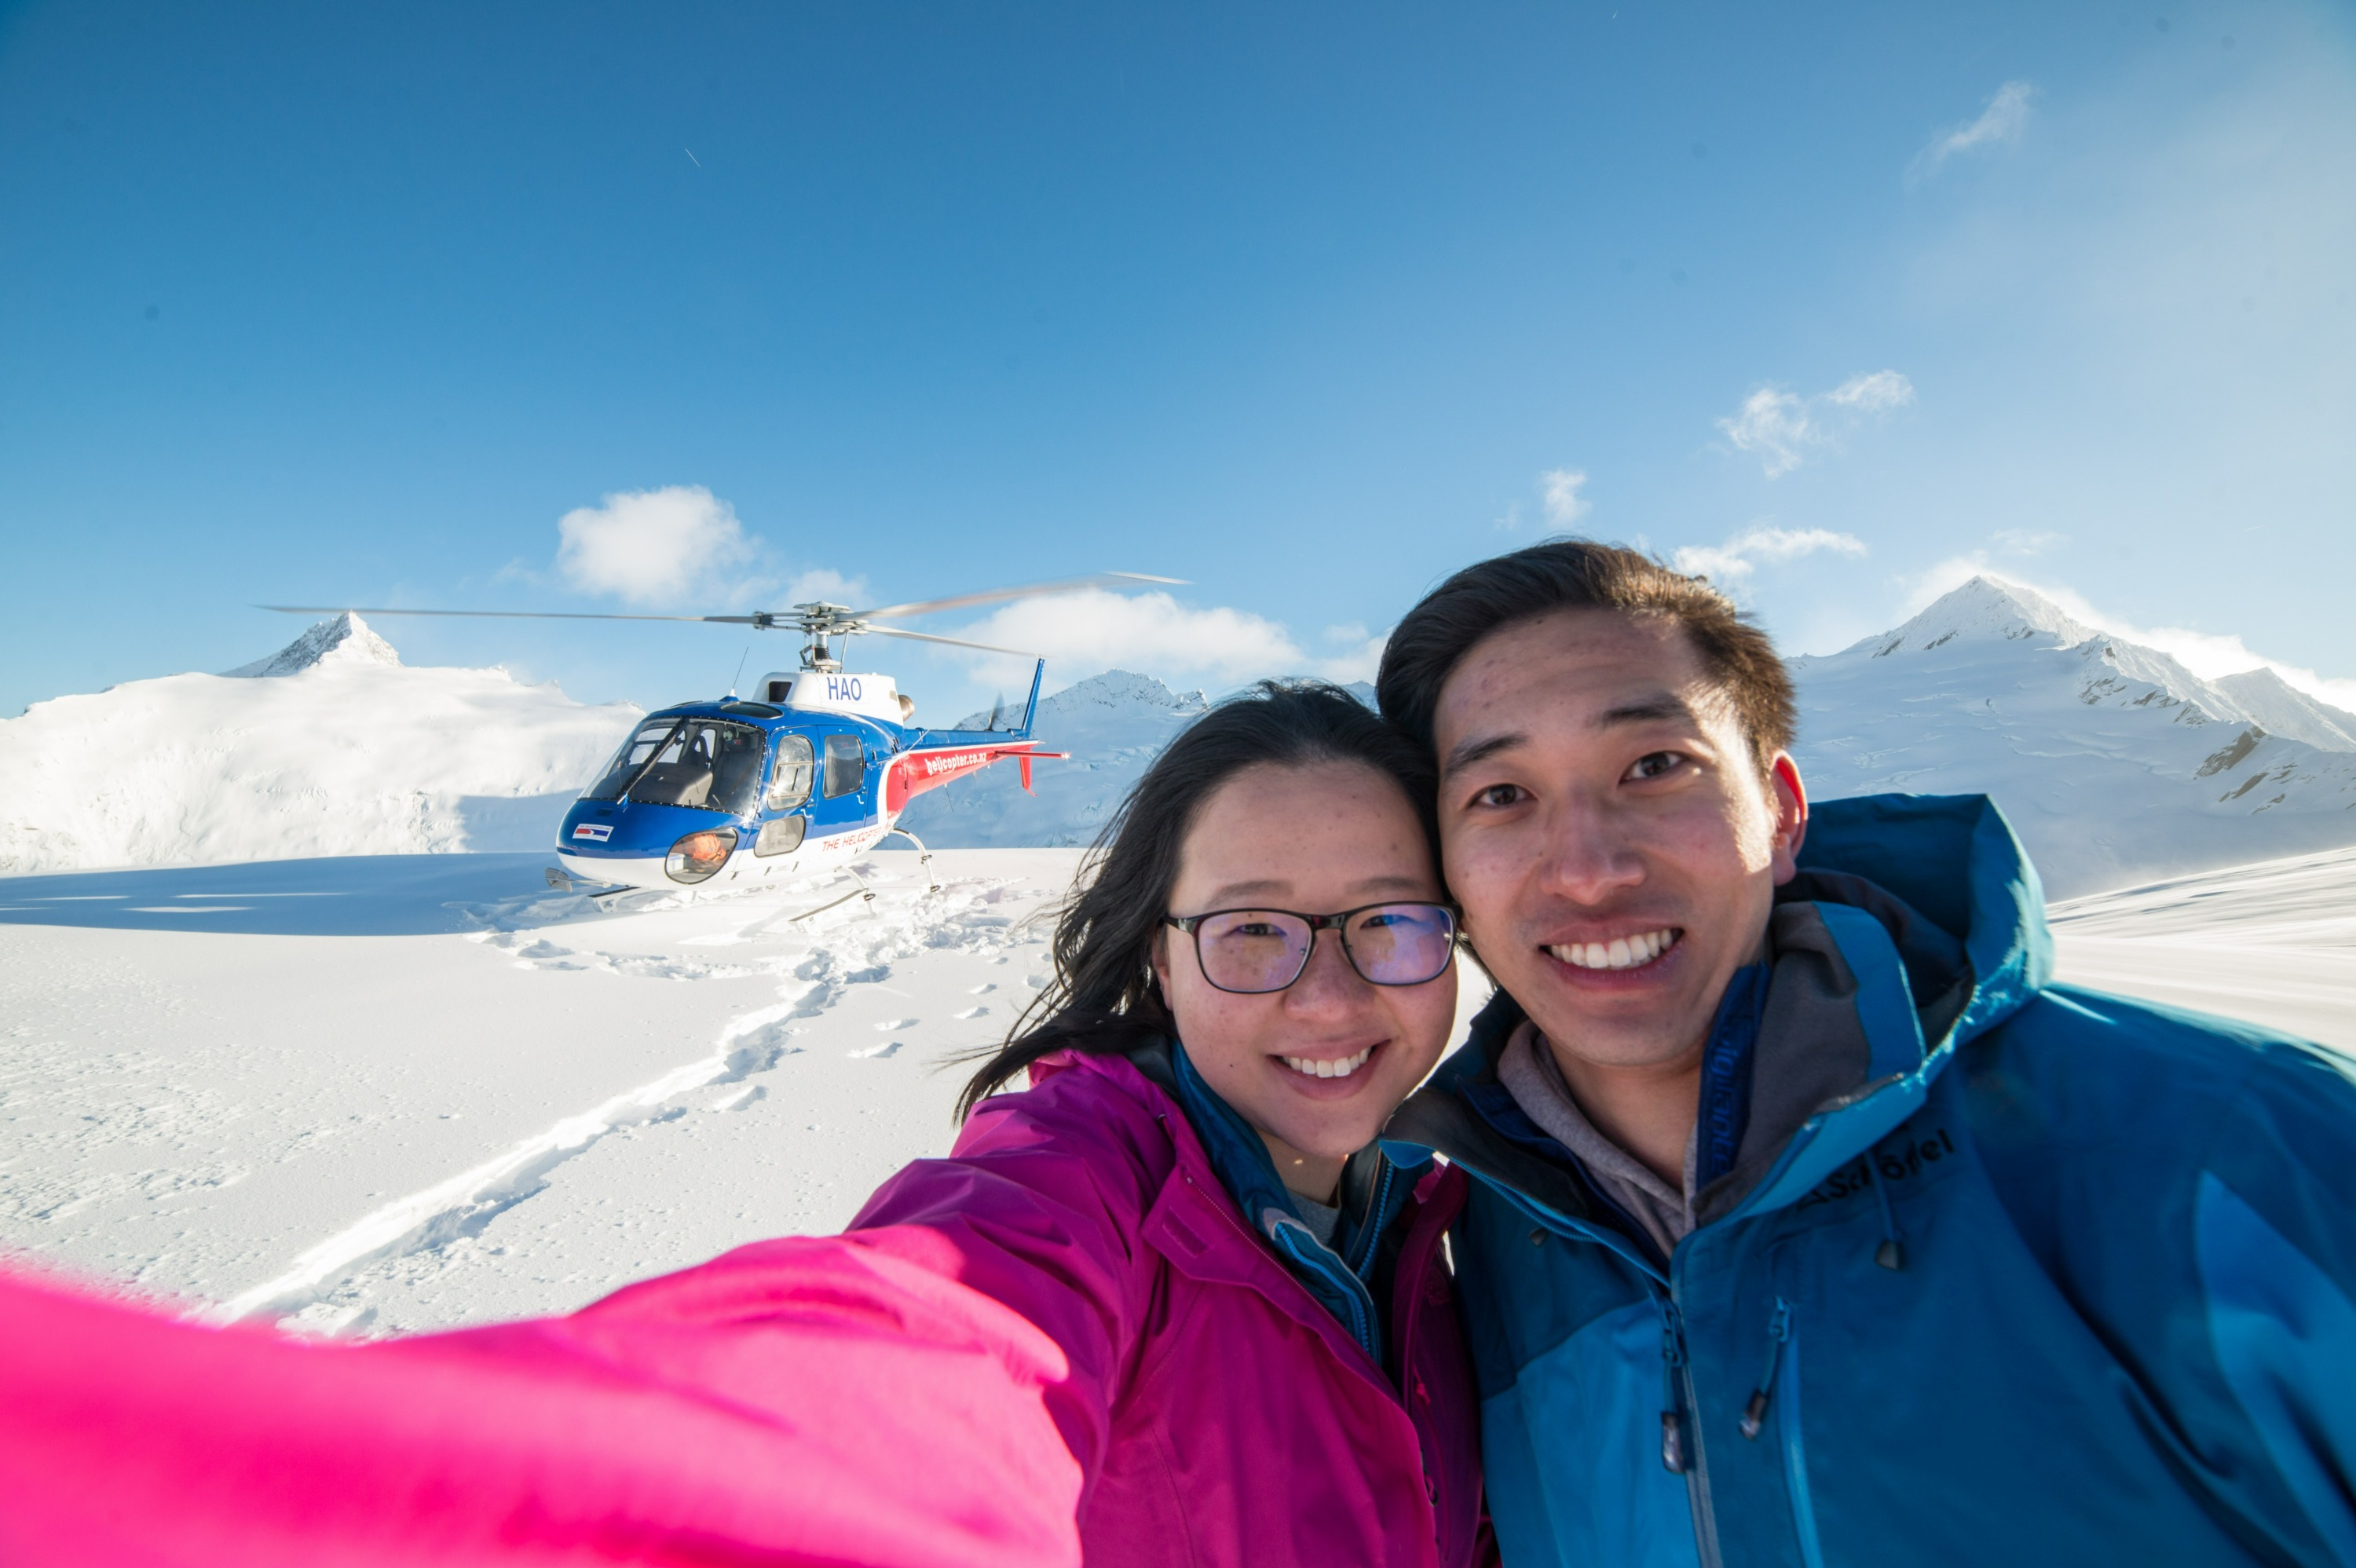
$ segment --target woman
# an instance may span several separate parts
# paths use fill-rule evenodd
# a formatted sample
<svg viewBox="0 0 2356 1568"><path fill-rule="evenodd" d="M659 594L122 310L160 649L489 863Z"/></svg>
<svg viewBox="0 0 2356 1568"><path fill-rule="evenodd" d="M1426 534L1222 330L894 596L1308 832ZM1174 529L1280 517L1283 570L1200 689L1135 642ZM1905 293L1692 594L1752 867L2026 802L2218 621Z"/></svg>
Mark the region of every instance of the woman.
<svg viewBox="0 0 2356 1568"><path fill-rule="evenodd" d="M199 1330L16 1284L0 1285L0 1560L198 1563L611 1561L905 1563L1468 1563L1489 1550L1480 1531L1472 1394L1440 1250L1462 1178L1392 1165L1373 1144L1381 1122L1437 1061L1452 1019L1454 924L1434 870L1429 762L1347 695L1327 686L1269 686L1197 721L1146 771L1055 934L1056 982L967 1089L965 1126L949 1158L914 1164L881 1189L843 1237L767 1242L619 1293L572 1317L362 1346L295 1347L262 1332Z"/></svg>

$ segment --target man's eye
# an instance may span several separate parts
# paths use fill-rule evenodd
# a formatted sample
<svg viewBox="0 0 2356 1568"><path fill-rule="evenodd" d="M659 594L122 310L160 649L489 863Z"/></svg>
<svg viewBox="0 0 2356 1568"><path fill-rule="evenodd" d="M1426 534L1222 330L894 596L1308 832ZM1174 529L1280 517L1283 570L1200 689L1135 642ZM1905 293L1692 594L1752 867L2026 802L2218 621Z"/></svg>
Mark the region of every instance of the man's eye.
<svg viewBox="0 0 2356 1568"><path fill-rule="evenodd" d="M1517 784L1501 784L1485 787L1475 795L1472 803L1476 806L1499 807L1514 805L1526 797L1526 793Z"/></svg>
<svg viewBox="0 0 2356 1568"><path fill-rule="evenodd" d="M1647 754L1634 762L1625 776L1630 779L1639 780L1655 778L1672 772L1686 760L1681 753L1665 751Z"/></svg>

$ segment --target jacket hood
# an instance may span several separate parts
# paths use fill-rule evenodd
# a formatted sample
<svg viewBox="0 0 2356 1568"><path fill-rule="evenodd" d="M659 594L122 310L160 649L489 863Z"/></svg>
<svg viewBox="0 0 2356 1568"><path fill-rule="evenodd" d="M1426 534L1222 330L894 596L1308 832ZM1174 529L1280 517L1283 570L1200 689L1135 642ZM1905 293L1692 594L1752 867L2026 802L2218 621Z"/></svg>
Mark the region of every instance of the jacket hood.
<svg viewBox="0 0 2356 1568"><path fill-rule="evenodd" d="M2051 979L2051 952L2039 879L2001 813L1987 797L1886 795L1826 802L1814 809L1796 878L1779 892L1767 933L1771 956L1764 984L1745 987L1745 1006L1721 1008L1710 1051L1740 1035L1743 1132L1729 1169L1703 1188L1696 1206L1701 1222L1794 1201L1912 1115L1956 1048L2019 1011ZM1496 1061L1524 1013L1503 991L1476 1020L1470 1041L1391 1120L1385 1143L1441 1153L1543 1211L1584 1221L1594 1207L1587 1187L1526 1125L1495 1080Z"/></svg>

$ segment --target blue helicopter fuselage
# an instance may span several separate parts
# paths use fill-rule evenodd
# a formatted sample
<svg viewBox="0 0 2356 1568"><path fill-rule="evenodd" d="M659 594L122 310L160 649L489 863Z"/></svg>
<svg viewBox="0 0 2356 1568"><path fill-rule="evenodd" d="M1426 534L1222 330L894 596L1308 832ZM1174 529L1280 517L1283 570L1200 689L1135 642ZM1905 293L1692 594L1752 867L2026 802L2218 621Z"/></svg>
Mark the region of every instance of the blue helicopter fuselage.
<svg viewBox="0 0 2356 1568"><path fill-rule="evenodd" d="M1019 762L1026 789L1036 752L1028 728L1036 703L1038 675L1020 730L935 730L909 725L889 716L905 713L889 677L806 671L766 677L758 689L771 700L719 699L679 704L649 713L563 818L555 849L568 872L585 881L661 889L726 888L841 868L890 835L913 796L1010 757Z"/></svg>

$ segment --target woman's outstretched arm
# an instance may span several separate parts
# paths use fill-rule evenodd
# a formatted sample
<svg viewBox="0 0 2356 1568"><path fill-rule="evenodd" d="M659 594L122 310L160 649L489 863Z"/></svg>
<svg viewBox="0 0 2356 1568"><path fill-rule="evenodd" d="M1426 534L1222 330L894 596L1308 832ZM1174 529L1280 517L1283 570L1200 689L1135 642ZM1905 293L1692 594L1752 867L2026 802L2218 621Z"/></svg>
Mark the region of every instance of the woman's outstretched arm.
<svg viewBox="0 0 2356 1568"><path fill-rule="evenodd" d="M1147 1191L1119 1115L1066 1128L1051 1103L980 1112L948 1160L923 1162L894 1178L848 1236L766 1242L624 1291L571 1317L361 1345L293 1342L267 1328L204 1328L22 1278L0 1278L0 1561L114 1565L646 1563L1022 1565L1078 1562L1077 1512L1100 1457L1113 1382L1130 1333L1134 1238Z"/></svg>

